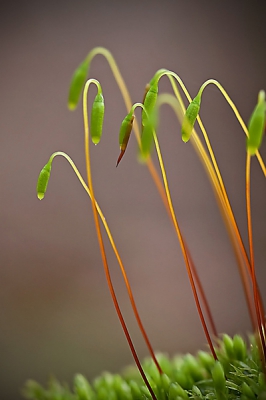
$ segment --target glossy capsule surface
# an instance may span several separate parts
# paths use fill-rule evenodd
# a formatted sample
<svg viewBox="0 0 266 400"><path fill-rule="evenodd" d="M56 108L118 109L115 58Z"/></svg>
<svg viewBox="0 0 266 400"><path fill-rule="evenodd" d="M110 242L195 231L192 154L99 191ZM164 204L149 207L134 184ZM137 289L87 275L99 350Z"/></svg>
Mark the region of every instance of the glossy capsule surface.
<svg viewBox="0 0 266 400"><path fill-rule="evenodd" d="M182 125L181 130L182 140L185 142L189 141L196 119L199 113L200 107L200 97L196 96L189 105L186 111Z"/></svg>
<svg viewBox="0 0 266 400"><path fill-rule="evenodd" d="M44 198L46 191L48 183L50 177L51 167L51 162L48 162L43 168L40 173L38 178L36 192L37 190L37 196L39 200L42 200Z"/></svg>
<svg viewBox="0 0 266 400"><path fill-rule="evenodd" d="M247 139L246 144L247 150L250 155L254 155L259 148L261 144L265 127L265 115L266 109L265 96L265 92L261 91L259 94L259 98L258 103L255 108L251 116L248 126L249 137Z"/></svg>
<svg viewBox="0 0 266 400"><path fill-rule="evenodd" d="M75 71L72 77L72 78L69 91L68 104L69 109L74 110L77 106L81 93L86 81L89 66L87 61L85 59L79 66Z"/></svg>
<svg viewBox="0 0 266 400"><path fill-rule="evenodd" d="M95 97L92 107L91 115L90 130L92 141L94 144L98 144L100 141L102 134L103 123L104 117L104 109L105 111L104 100L102 93L98 93Z"/></svg>

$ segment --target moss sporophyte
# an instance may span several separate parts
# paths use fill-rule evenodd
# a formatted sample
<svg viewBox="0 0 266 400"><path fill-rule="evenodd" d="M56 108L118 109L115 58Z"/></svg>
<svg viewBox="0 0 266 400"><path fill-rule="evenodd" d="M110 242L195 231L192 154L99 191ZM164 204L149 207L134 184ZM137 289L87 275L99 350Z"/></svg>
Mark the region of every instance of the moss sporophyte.
<svg viewBox="0 0 266 400"><path fill-rule="evenodd" d="M54 158L59 155L67 159L85 190L90 197L98 240L107 282L114 305L137 368L128 369L121 375L104 374L91 384L81 375L75 376L73 391L55 380L50 381L47 390L34 381L27 382L23 392L26 398L46 400L61 399L83 400L88 399L186 399L190 398L199 399L266 399L266 347L265 314L256 276L254 260L250 195L250 174L251 160L256 158L265 177L266 169L259 150L265 127L266 104L264 91L260 91L257 102L247 127L235 105L220 83L212 79L205 82L200 88L193 101L179 75L166 69L158 70L146 87L142 103L132 103L126 86L112 54L104 48L98 47L91 51L75 72L71 82L68 105L70 109L75 109L83 89L83 111L85 138L85 152L87 179L86 183L71 158L63 152L53 153L40 173L37 185L37 195L40 200L45 196ZM94 79L87 79L91 62L97 54L103 55L109 64L124 100L128 113L122 122L119 135L120 153L117 162L117 167L124 155L133 129L139 145L139 160L146 164L175 230L182 252L197 310L209 346L210 352L199 351L196 356L188 355L170 360L167 356L155 354L140 317L123 263L104 215L95 197L90 162L90 134L93 143L99 143L101 139L104 114L104 100L100 83ZM170 105L181 125L181 137L183 141L191 143L206 171L225 222L235 254L253 330L248 345L238 334L232 338L226 335L219 339L212 314L189 249L181 230L174 210L163 160L156 132L159 106L166 103ZM204 89L211 84L217 87L233 111L246 136L246 208L248 239L248 251L244 246L216 160L206 130L200 117L200 110ZM105 229L121 270L135 317L151 357L141 365L120 308L112 282L101 229ZM93 103L89 125L87 97L90 84L96 85L98 91ZM158 89L160 80L164 75L169 79L174 93L159 94ZM151 151L154 144L160 167L160 175L157 171L151 157ZM142 107L142 120L139 126L134 114L136 107ZM203 141L197 134L194 127L196 120L202 133ZM186 109L180 94L181 88L189 103Z"/></svg>

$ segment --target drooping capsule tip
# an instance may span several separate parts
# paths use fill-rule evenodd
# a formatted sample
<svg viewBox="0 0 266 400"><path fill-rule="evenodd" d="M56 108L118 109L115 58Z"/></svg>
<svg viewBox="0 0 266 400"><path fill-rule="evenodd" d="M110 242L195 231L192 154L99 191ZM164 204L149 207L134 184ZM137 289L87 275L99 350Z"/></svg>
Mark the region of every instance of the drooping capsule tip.
<svg viewBox="0 0 266 400"><path fill-rule="evenodd" d="M199 113L201 101L201 92L199 91L197 95L191 102L188 106L186 110L185 114L181 128L181 135L182 139L185 143L189 141L193 130L195 122Z"/></svg>
<svg viewBox="0 0 266 400"><path fill-rule="evenodd" d="M91 139L93 143L95 146L99 143L101 138L97 136L98 137L91 137Z"/></svg>
<svg viewBox="0 0 266 400"><path fill-rule="evenodd" d="M90 124L91 138L92 142L96 145L100 142L102 134L104 117L105 108L104 103L104 98L101 91L100 93L99 90L94 99L92 107Z"/></svg>
<svg viewBox="0 0 266 400"><path fill-rule="evenodd" d="M125 151L126 150L121 149L119 156L117 160L116 167L118 166L120 162L124 155Z"/></svg>
<svg viewBox="0 0 266 400"><path fill-rule="evenodd" d="M193 126L185 116L182 126L181 135L181 137L183 142L186 143L190 140L192 129L193 131Z"/></svg>
<svg viewBox="0 0 266 400"><path fill-rule="evenodd" d="M134 111L134 105L122 122L119 133L119 137L120 153L117 162L116 167L117 167L124 155L128 144L132 129L135 116L133 113Z"/></svg>
<svg viewBox="0 0 266 400"><path fill-rule="evenodd" d="M73 110L77 107L81 93L86 81L87 73L88 75L89 64L87 60L85 59L78 67L73 73L69 89L68 102L68 109Z"/></svg>
<svg viewBox="0 0 266 400"><path fill-rule="evenodd" d="M265 127L266 117L265 112L266 114L265 92L261 89L258 96L258 101L256 106L250 118L248 125L248 131L249 135L246 141L246 148L248 153L252 156L256 154L260 147L262 142Z"/></svg>
<svg viewBox="0 0 266 400"><path fill-rule="evenodd" d="M44 193L40 192L38 192L37 195L38 199L41 200L44 198Z"/></svg>
<svg viewBox="0 0 266 400"><path fill-rule="evenodd" d="M68 104L68 109L72 111L76 109L77 106L78 105L73 102L69 101Z"/></svg>
<svg viewBox="0 0 266 400"><path fill-rule="evenodd" d="M255 155L258 149L257 147L249 145L248 143L247 145L247 149L248 153L252 156Z"/></svg>
<svg viewBox="0 0 266 400"><path fill-rule="evenodd" d="M149 155L149 153L144 153L144 152L140 150L138 153L138 162L141 164L145 164L147 162Z"/></svg>
<svg viewBox="0 0 266 400"><path fill-rule="evenodd" d="M259 104L260 102L264 102L265 100L265 91L264 90L260 90L259 94L258 95L258 100Z"/></svg>
<svg viewBox="0 0 266 400"><path fill-rule="evenodd" d="M38 199L41 200L44 198L49 180L50 176L52 159L50 157L50 159L46 165L43 168L40 173L38 178L36 190Z"/></svg>

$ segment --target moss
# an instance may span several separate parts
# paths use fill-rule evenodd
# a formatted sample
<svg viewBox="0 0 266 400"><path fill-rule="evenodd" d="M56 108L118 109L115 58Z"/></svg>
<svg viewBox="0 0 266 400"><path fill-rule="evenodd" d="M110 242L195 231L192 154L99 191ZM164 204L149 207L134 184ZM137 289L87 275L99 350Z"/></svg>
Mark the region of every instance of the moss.
<svg viewBox="0 0 266 400"><path fill-rule="evenodd" d="M142 365L152 388L158 400L205 399L239 399L244 400L255 399L266 400L266 382L261 366L258 348L252 336L248 346L238 334L232 339L225 334L216 350L219 361L215 361L209 353L201 351L195 356L188 354L184 356L177 356L171 359L167 355L159 354L157 358L165 373L160 375L151 358L145 359ZM136 367L132 366L127 368L120 374L112 374L105 372L90 384L84 376L79 374L74 377L72 390L65 384L61 384L54 378L48 382L46 389L34 381L28 381L23 390L24 398L30 400L128 400L151 399L151 395L140 376Z"/></svg>

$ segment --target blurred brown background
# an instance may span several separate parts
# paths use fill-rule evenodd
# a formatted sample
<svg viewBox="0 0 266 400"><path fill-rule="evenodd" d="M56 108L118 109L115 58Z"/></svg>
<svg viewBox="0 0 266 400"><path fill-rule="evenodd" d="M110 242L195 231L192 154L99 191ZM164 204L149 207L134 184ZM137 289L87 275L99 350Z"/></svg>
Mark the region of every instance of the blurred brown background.
<svg viewBox="0 0 266 400"><path fill-rule="evenodd" d="M135 103L142 99L144 87L157 69L164 67L174 70L181 76L193 97L204 80L214 77L222 83L238 106L243 118L247 121L256 101L258 91L266 87L265 2L163 1L36 1L1 3L0 117L0 174L1 190L0 213L0 399L11 400L20 398L19 391L26 379L31 378L45 382L50 373L70 383L75 372L82 372L91 379L103 370L118 371L132 359L108 293L100 257L89 200L67 162L59 158L55 160L46 198L41 202L37 200L35 190L38 174L52 152L59 150L69 153L84 176L83 124L81 106L74 113L67 110L66 103L70 78L77 65L94 46L102 45L113 52ZM154 348L170 353L190 351L205 347L205 341L193 300L179 246L172 227L145 166L137 162L137 147L135 139L131 138L127 153L118 169L114 167L119 153L118 134L120 124L125 115L125 107L106 61L100 56L93 61L90 74L101 81L105 97L106 113L102 143L92 150L94 183L97 198L107 218L129 275L139 310ZM171 109L162 107L159 136L169 176L173 199L179 221L196 263L214 314L219 332L247 333L251 328L232 250L208 180L190 144L185 145L180 141L179 128ZM245 213L245 147L244 136L229 107L215 87L209 87L204 94L201 114L213 144L239 226L247 244ZM259 282L265 300L266 212L265 207L266 185L256 161L252 165L252 203L256 262ZM107 243L112 276L127 323L140 357L148 354L139 333L130 308L120 271ZM171 89L165 77L160 84L160 91ZM265 144L261 154L266 160Z"/></svg>

